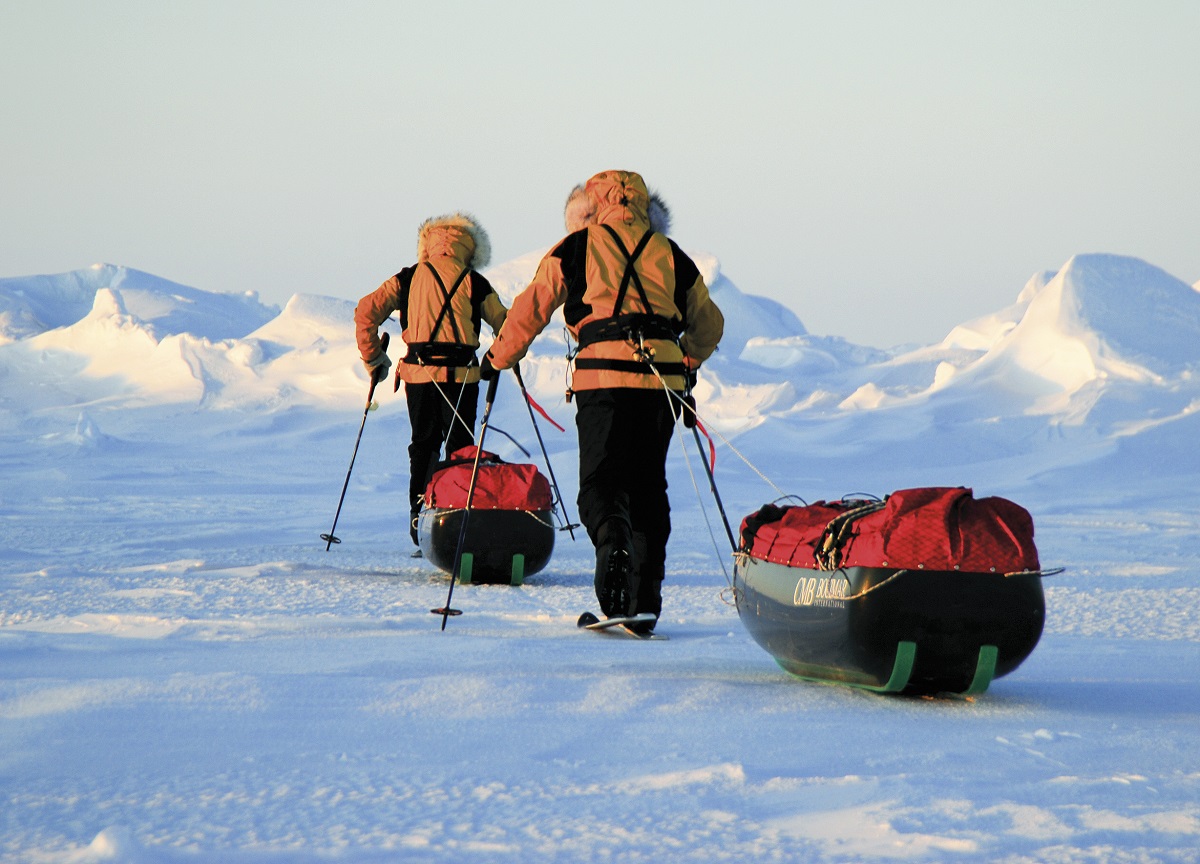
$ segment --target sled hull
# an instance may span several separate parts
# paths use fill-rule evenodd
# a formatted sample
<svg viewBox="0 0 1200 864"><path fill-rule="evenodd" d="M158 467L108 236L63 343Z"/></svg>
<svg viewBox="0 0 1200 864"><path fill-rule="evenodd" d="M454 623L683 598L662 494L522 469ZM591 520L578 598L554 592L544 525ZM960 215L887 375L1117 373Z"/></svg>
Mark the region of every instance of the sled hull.
<svg viewBox="0 0 1200 864"><path fill-rule="evenodd" d="M526 576L539 572L548 562L553 551L555 530L552 511L483 509L470 512L464 544L464 563L458 578L464 582L521 584ZM461 509L428 508L420 512L417 523L419 544L425 558L447 573L453 573L459 536L465 511Z"/></svg>
<svg viewBox="0 0 1200 864"><path fill-rule="evenodd" d="M788 566L741 555L734 569L738 613L751 636L789 673L805 679L840 683L885 692L914 694L983 692L993 679L1015 670L1035 648L1044 626L1045 606L1040 576L855 567L826 571Z"/></svg>

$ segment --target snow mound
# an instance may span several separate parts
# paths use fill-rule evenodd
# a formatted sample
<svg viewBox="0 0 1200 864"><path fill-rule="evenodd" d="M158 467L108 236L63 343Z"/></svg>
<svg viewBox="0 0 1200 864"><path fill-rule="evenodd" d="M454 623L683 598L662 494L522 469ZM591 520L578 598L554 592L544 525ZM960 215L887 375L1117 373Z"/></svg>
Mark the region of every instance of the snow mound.
<svg viewBox="0 0 1200 864"><path fill-rule="evenodd" d="M1045 285L1024 291L1017 304L993 318L999 324L978 345L991 341L986 353L950 381L949 387L996 388L1024 393L1028 413L1074 414L1089 410L1101 393L1117 383L1163 386L1192 372L1200 355L1200 293L1158 268L1134 258L1097 254L1074 256ZM944 345L967 345L963 328L956 328ZM1010 328L1004 322L1024 306L1023 311ZM972 332L982 333L987 329L977 325Z"/></svg>
<svg viewBox="0 0 1200 864"><path fill-rule="evenodd" d="M1143 261L1112 255L1078 255L1058 270L1034 274L1009 307L964 323L936 345L884 351L806 332L798 318L775 302L743 293L723 274L715 256L692 253L727 321L721 349L702 369L697 394L705 421L721 436L740 437L765 460L787 445L874 455L894 466L897 474L873 472L870 488L928 483L930 468L1016 458L1027 476L1126 453L1152 458L1129 441L1151 436L1173 446L1192 424L1200 394L1194 346L1200 343L1200 292ZM353 301L299 293L266 321L257 303L184 288L132 270L114 267L111 273L18 280L0 282L30 311L88 300L91 306L74 321L0 346L0 406L10 418L63 407L72 413L49 427L61 436L85 406L93 416L126 406L188 404L210 409L281 410L296 406L358 407L368 387L353 335ZM535 343L523 367L531 395L552 411L562 410L565 367L562 327L551 325ZM537 251L487 270L488 278L508 302L529 282L544 252ZM72 441L85 450L114 447L92 420L77 427ZM213 340L199 332L168 332L191 320L201 332L220 319L241 335ZM404 354L397 321L386 322L393 361ZM497 420L519 426L524 414L500 404ZM952 470L943 482L962 483Z"/></svg>
<svg viewBox="0 0 1200 864"><path fill-rule="evenodd" d="M806 336L808 332L798 317L789 309L776 301L760 296L743 293L717 269L713 258L713 274L711 281L705 276L711 297L721 310L725 318L725 331L718 349L721 354L732 357L740 356L750 341L756 339L783 340ZM696 262L699 267L706 256L695 255Z"/></svg>
<svg viewBox="0 0 1200 864"><path fill-rule="evenodd" d="M1135 367L1161 375L1196 362L1200 340L1200 295L1186 284L1158 268L1134 258L1097 254L1074 256L1051 281L1030 300L1029 307L1004 349L1024 354L1031 365L1052 366L1057 356L1064 343L1074 343L1087 354L1092 369L1133 375Z"/></svg>
<svg viewBox="0 0 1200 864"><path fill-rule="evenodd" d="M355 302L323 296L304 294L294 294L289 300L281 313L248 335L250 339L266 341L291 348L305 348L318 343L335 344L349 341L353 343L355 338L353 321Z"/></svg>
<svg viewBox="0 0 1200 864"><path fill-rule="evenodd" d="M738 359L769 369L787 369L790 375L810 378L850 367L883 362L889 356L886 352L848 342L840 337L821 337L810 335L795 335L780 337L755 336L748 339Z"/></svg>
<svg viewBox="0 0 1200 864"><path fill-rule="evenodd" d="M172 335L159 340L154 327L129 312L122 292L112 288L101 288L94 293L92 310L80 320L68 326L44 332L24 341L34 352L51 352L82 357L84 362L82 372L91 379L107 379L110 385L96 384L98 392L126 392L141 401L190 401L200 397L200 383L186 357L187 346L198 342L197 338L188 334Z"/></svg>
<svg viewBox="0 0 1200 864"><path fill-rule="evenodd" d="M141 320L159 336L186 333L212 340L242 337L278 314L278 308L262 305L255 291L239 295L204 291L179 284L135 269L107 264L97 264L90 268L61 274L0 279L0 344L26 338L80 321L93 308L96 294L103 290L119 291L126 311Z"/></svg>
<svg viewBox="0 0 1200 864"><path fill-rule="evenodd" d="M1035 274L1030 278L1014 303L1002 310L969 321L954 327L941 344L948 349L960 349L986 351L993 347L1016 326L1023 316L1033 298L1057 275L1056 271L1043 271Z"/></svg>
<svg viewBox="0 0 1200 864"><path fill-rule="evenodd" d="M497 292L506 306L511 306L512 300L529 284L536 272L538 264L551 248L547 248L531 252L506 262L498 264L483 271L483 274Z"/></svg>
<svg viewBox="0 0 1200 864"><path fill-rule="evenodd" d="M100 862L119 862L119 864L139 864L150 861L144 847L137 842L129 828L123 825L107 827L98 834L88 846L83 849L70 853L64 860L70 864L100 864Z"/></svg>
<svg viewBox="0 0 1200 864"><path fill-rule="evenodd" d="M79 413L74 432L69 437L70 441L82 448L98 449L109 445L112 440L109 436L103 433L87 411Z"/></svg>

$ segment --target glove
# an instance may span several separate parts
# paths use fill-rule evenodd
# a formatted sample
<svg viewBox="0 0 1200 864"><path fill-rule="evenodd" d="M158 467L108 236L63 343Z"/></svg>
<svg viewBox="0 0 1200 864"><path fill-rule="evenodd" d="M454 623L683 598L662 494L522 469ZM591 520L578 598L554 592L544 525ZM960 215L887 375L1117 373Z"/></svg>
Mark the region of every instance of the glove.
<svg viewBox="0 0 1200 864"><path fill-rule="evenodd" d="M480 376L483 381L490 381L498 377L500 370L496 369L493 365L489 354L485 354L480 365Z"/></svg>
<svg viewBox="0 0 1200 864"><path fill-rule="evenodd" d="M386 352L381 352L378 356L371 361L363 361L365 367L372 380L376 381L383 380L391 366L392 362Z"/></svg>
<svg viewBox="0 0 1200 864"><path fill-rule="evenodd" d="M685 428L692 429L697 425L696 401L693 393L697 384L699 364L692 365L689 358L685 358L687 385L686 394L683 398L684 407L682 409L683 420Z"/></svg>

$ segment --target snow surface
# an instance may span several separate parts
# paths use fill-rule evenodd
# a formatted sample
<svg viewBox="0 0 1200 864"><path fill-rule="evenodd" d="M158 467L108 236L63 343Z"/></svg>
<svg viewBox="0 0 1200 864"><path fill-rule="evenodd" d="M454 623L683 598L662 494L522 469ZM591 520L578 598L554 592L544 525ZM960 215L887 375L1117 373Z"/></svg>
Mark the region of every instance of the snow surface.
<svg viewBox="0 0 1200 864"><path fill-rule="evenodd" d="M107 265L76 273L0 280L0 697L0 860L13 862L784 861L1194 862L1200 859L1200 548L1199 291L1141 260L1083 254L1028 282L1012 306L958 326L939 344L886 351L809 333L788 309L737 290L711 256L698 256L729 319L730 339L701 372L700 407L720 441L716 479L732 520L787 492L811 500L922 485L965 485L1015 499L1034 513L1042 562L1069 568L1047 580L1047 631L1030 659L975 700L890 698L791 679L747 636L727 598L723 531L711 499L694 491L695 447L681 438L669 461L674 513L661 643L578 632L574 618L592 606L590 547L561 534L552 563L523 586L459 586L446 633L428 610L446 601L447 577L409 554L403 520L408 426L401 398L383 386L367 423L331 552L317 536L329 529L365 403L348 302L298 294L281 311ZM523 366L527 385L569 432L541 429L573 514L575 459L561 332L551 327ZM538 451L512 376L503 376L492 425ZM541 257L534 252L487 274L511 298ZM520 454L501 434L486 442L508 459Z"/></svg>

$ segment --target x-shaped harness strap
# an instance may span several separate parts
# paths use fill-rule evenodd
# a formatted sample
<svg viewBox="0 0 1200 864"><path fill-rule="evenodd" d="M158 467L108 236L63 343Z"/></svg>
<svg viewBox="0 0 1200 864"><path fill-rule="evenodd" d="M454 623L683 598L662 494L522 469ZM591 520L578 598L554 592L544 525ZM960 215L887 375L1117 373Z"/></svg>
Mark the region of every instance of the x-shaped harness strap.
<svg viewBox="0 0 1200 864"><path fill-rule="evenodd" d="M434 277L441 291L443 298L443 305L430 333L429 342L437 341L436 337L443 321L448 317L455 343L462 343L463 341L457 322L453 315L449 315L452 299L470 270L469 265L464 267L449 290L447 290L441 276L431 262L425 261L426 265Z"/></svg>
<svg viewBox="0 0 1200 864"><path fill-rule="evenodd" d="M635 286L647 313L654 314L654 309L650 302L642 282L635 269L634 263L644 250L653 234L653 230L647 230L632 252L628 251L615 229L609 224L602 225L611 236L625 257L626 261L626 267L614 306L612 316L616 317L620 314L631 281Z"/></svg>

